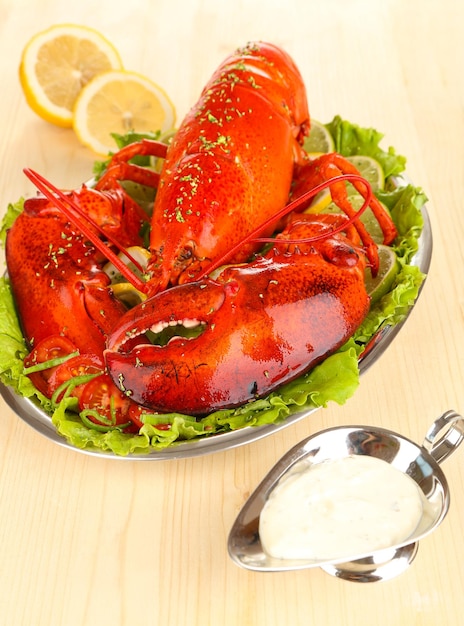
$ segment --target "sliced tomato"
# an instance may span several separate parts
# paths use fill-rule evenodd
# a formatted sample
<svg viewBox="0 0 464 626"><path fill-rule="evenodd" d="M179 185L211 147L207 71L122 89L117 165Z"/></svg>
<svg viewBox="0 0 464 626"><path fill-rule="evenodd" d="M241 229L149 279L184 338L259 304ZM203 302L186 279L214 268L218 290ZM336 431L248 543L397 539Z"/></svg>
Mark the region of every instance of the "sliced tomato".
<svg viewBox="0 0 464 626"><path fill-rule="evenodd" d="M95 374L103 374L104 368L103 359L97 355L87 354L82 354L71 358L55 368L48 380L48 393L50 398L60 386L67 381L74 378ZM75 386L72 392L72 395L79 398L86 383Z"/></svg>
<svg viewBox="0 0 464 626"><path fill-rule="evenodd" d="M140 405L132 403L129 411L129 416L133 423L137 425L138 429L142 427L144 423L142 419L142 415L149 413L149 410ZM158 423L155 427L159 430L170 430L172 424L168 423Z"/></svg>
<svg viewBox="0 0 464 626"><path fill-rule="evenodd" d="M139 430L143 425L143 421L142 423L141 416L143 415L144 411L143 407L139 405L132 402L129 408L128 414L129 418L137 427Z"/></svg>
<svg viewBox="0 0 464 626"><path fill-rule="evenodd" d="M40 341L24 359L24 364L26 368L32 367L49 362L53 362L57 358L65 357L77 351L77 349L73 342L65 337L60 335L53 335ZM43 394L48 396L48 381L58 367L53 365L45 369L27 374L33 383Z"/></svg>
<svg viewBox="0 0 464 626"><path fill-rule="evenodd" d="M53 335L41 340L26 357L24 361L27 367L46 362L75 352L77 349L73 342L64 336L58 335Z"/></svg>
<svg viewBox="0 0 464 626"><path fill-rule="evenodd" d="M119 426L124 425L131 421L129 415L129 411L132 401L119 390L108 374L103 374L85 384L80 395L79 402L79 407L81 411L87 409L97 412L102 418L101 420L96 416L89 414L88 419L97 424L104 426Z"/></svg>
<svg viewBox="0 0 464 626"><path fill-rule="evenodd" d="M34 372L28 374L28 376L35 388L47 397L49 397L48 392L48 384L46 378L42 372Z"/></svg>

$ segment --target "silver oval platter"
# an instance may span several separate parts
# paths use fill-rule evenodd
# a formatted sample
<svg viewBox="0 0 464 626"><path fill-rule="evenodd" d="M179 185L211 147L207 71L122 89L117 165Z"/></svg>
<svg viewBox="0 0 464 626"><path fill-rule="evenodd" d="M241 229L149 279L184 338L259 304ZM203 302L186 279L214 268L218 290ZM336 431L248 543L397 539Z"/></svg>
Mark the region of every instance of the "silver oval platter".
<svg viewBox="0 0 464 626"><path fill-rule="evenodd" d="M308 408L292 414L282 422L253 427L246 427L233 431L215 434L209 437L178 443L162 449L151 449L148 453L123 456L101 450L88 448L79 448L67 442L56 430L49 415L30 399L19 396L12 388L0 384L0 393L7 404L21 419L43 436L60 445L82 453L107 458L126 460L149 461L194 457L226 450L246 444L271 435L294 423L307 417L318 409ZM382 326L377 333L373 336L359 360L360 374L364 373L385 351L398 334L414 307L411 307L404 319L394 326ZM427 274L430 265L433 243L430 221L425 205L421 210L424 224L418 243L418 250L411 261L411 265L417 266L423 274Z"/></svg>

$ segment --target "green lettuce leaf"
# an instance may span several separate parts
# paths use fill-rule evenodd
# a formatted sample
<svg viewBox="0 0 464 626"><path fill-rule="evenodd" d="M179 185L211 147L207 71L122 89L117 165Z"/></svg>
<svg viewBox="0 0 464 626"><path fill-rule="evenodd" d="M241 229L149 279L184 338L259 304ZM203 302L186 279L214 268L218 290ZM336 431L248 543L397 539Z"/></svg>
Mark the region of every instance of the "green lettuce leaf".
<svg viewBox="0 0 464 626"><path fill-rule="evenodd" d="M27 353L27 348L18 321L15 310L13 298L8 281L3 276L0 280L0 341L2 357L0 360L0 377L3 383L15 386L17 381L22 373L23 365L23 359Z"/></svg>
<svg viewBox="0 0 464 626"><path fill-rule="evenodd" d="M333 120L326 125L334 140L335 146L335 151L344 156L364 155L369 156L375 159L381 164L386 178L397 175L403 172L405 168L406 160L405 156L397 155L393 147L389 147L388 151L383 150L379 145L384 135L372 128L363 128L346 120L344 120L339 116L335 116Z"/></svg>
<svg viewBox="0 0 464 626"><path fill-rule="evenodd" d="M423 217L421 209L427 201L427 197L421 188L410 184L387 190L378 191L376 195L380 201L384 203L390 211L392 218L396 225L399 233L394 247L398 257L402 263L409 263L411 259L418 249L418 240L423 228Z"/></svg>
<svg viewBox="0 0 464 626"><path fill-rule="evenodd" d="M16 203L12 203L8 204L7 209L5 213L2 218L2 222L0 228L0 243L5 246L6 238L6 234L8 230L12 225L16 219L18 215L22 212L24 204L24 199L20 198Z"/></svg>

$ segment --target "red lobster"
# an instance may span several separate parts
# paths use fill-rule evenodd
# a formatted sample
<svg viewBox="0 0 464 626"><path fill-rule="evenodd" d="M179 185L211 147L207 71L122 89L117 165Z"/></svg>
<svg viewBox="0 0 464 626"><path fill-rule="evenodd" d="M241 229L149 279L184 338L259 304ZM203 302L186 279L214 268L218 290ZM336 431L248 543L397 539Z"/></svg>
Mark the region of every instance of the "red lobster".
<svg viewBox="0 0 464 626"><path fill-rule="evenodd" d="M363 280L365 263L378 267L377 249L349 203L340 174L347 174L376 215L388 245L396 237L396 228L354 168L338 154L326 155L310 162L301 145L310 128L304 84L292 58L274 45L259 43L249 45L227 58L213 75L197 103L183 121L168 150L160 178L151 171L128 162L136 152L164 157L166 148L146 140L117 152L95 190L86 188L65 195L29 171L29 175L47 197L29 200L7 236L7 267L24 332L33 349L26 363L45 395L57 394L61 384L77 374L83 374L71 392L99 428L138 429L143 411L181 412L200 415L220 408L232 407L266 394L313 367L345 342L367 314L369 303ZM101 270L104 255L115 258L101 238L127 246L140 244L139 227L146 217L117 182L128 179L158 187L151 221L150 258L147 274L141 280L124 267L119 269L148 299L127 312L112 293L107 276ZM288 211L301 211L327 180L334 200L348 216L310 216ZM246 263L270 235L283 228L267 252ZM157 337L166 327L178 331L166 345L157 345ZM83 217L77 212L86 214L85 222L97 222L81 232ZM196 337L186 339L184 329L196 329ZM34 373L52 355L51 366Z"/></svg>

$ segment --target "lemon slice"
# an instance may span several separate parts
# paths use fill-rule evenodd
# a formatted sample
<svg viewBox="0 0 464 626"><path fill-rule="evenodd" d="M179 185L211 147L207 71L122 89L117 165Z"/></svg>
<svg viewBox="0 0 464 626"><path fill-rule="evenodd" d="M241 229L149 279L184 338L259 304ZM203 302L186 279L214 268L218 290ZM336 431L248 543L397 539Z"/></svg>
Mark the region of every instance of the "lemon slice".
<svg viewBox="0 0 464 626"><path fill-rule="evenodd" d="M365 283L367 292L371 298L371 302L375 302L379 300L390 291L400 267L395 251L390 247L383 245L378 245L379 261L379 270L375 278L372 277L370 268L366 268L365 273Z"/></svg>
<svg viewBox="0 0 464 626"><path fill-rule="evenodd" d="M310 133L305 139L303 147L309 153L326 153L333 152L335 148L334 140L328 129L321 123L315 120L311 120Z"/></svg>
<svg viewBox="0 0 464 626"><path fill-rule="evenodd" d="M361 175L369 182L374 193L385 188L385 176L382 167L379 162L370 156L362 155L356 155L354 156L346 157L358 170ZM347 187L348 194L356 194L358 193L350 183Z"/></svg>
<svg viewBox="0 0 464 626"><path fill-rule="evenodd" d="M103 267L103 271L108 275L111 280L111 288L115 296L130 308L138 304L146 299L146 295L139 291L131 284L127 282L120 272L112 262L108 262ZM140 246L132 246L127 248L127 252L141 267L144 272L146 269L150 255L148 250ZM124 252L120 252L118 256L127 266L139 276L142 274L129 259Z"/></svg>
<svg viewBox="0 0 464 626"><path fill-rule="evenodd" d="M117 283L111 286L114 295L120 300L129 308L131 308L144 301L148 297L138 290L132 285L129 283Z"/></svg>
<svg viewBox="0 0 464 626"><path fill-rule="evenodd" d="M174 126L175 118L174 106L162 88L147 78L135 72L117 70L103 73L97 76L82 89L75 103L73 126L80 141L99 155L105 156L116 147L110 133L124 134L130 131L141 133L159 130L164 133Z"/></svg>
<svg viewBox="0 0 464 626"><path fill-rule="evenodd" d="M303 213L314 214L319 213L325 210L332 202L332 198L330 192L331 191L327 188L319 192L313 199L310 205Z"/></svg>
<svg viewBox="0 0 464 626"><path fill-rule="evenodd" d="M150 254L148 250L140 246L129 246L126 251L141 267L143 271L145 271L150 258ZM102 269L108 276L113 284L122 283L126 280L122 275L117 267L111 262L107 262ZM140 272L136 267L129 259L127 255L123 252L119 252L117 256L123 261L125 265L139 276L142 274Z"/></svg>
<svg viewBox="0 0 464 626"><path fill-rule="evenodd" d="M95 30L85 26L70 24L59 24L37 34L30 39L23 50L19 70L20 82L28 104L39 116L50 122L63 127L71 127L72 123L74 103L83 86L99 73L123 67L120 57L114 46Z"/></svg>
<svg viewBox="0 0 464 626"><path fill-rule="evenodd" d="M326 188L317 194L313 199L310 205L304 212L305 213L314 214L322 212L331 202L332 200L329 188ZM314 160L320 157L326 153L320 152L309 152L308 156L310 160Z"/></svg>

